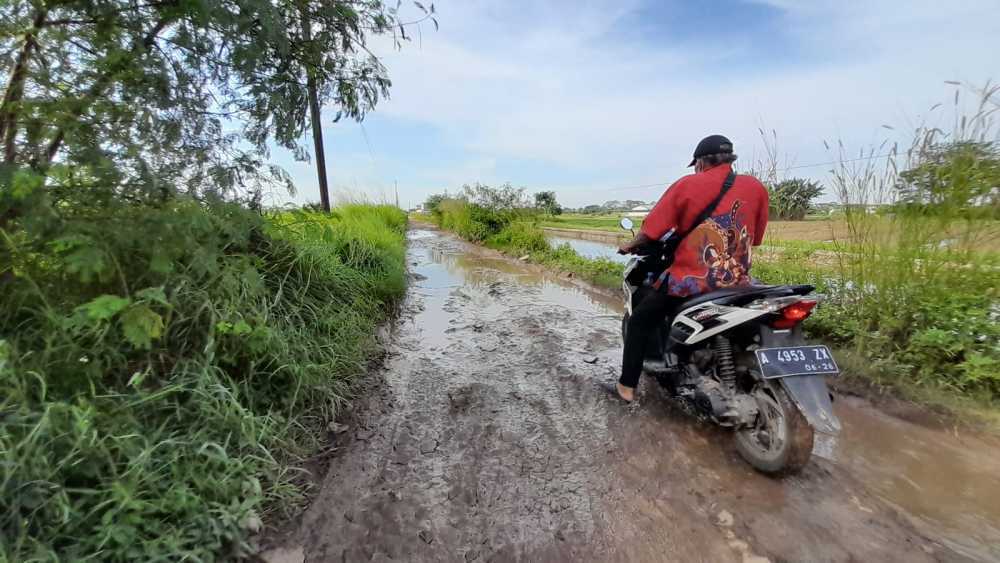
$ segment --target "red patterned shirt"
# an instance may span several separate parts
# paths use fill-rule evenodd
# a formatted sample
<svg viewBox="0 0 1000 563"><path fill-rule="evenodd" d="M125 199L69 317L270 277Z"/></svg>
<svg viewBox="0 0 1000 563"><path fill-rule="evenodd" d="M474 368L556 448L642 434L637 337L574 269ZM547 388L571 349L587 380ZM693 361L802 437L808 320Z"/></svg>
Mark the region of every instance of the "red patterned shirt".
<svg viewBox="0 0 1000 563"><path fill-rule="evenodd" d="M750 284L751 246L759 246L762 242L768 218L769 199L767 190L755 177L738 174L732 187L707 219L685 238L677 250L674 263L667 271L667 293L677 296L690 296L724 288ZM731 168L731 164L723 164L702 172L686 176L675 182L665 193L643 222L641 231L653 240L661 240L675 230L688 230L699 213L718 195Z"/></svg>

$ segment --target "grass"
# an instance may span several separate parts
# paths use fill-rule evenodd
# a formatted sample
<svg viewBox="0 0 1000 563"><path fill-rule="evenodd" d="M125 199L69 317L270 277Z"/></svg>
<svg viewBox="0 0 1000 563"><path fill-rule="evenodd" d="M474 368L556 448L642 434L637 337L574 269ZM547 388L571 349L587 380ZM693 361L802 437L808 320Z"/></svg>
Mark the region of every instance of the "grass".
<svg viewBox="0 0 1000 563"><path fill-rule="evenodd" d="M390 206L346 205L327 216L295 211L268 219L235 204L198 202L181 197L157 206L113 204L101 209L65 206L44 231L26 223L1 235L17 272L0 297L0 561L98 560L111 561L239 559L253 554L250 538L272 514L292 509L304 493L295 465L316 447L326 422L336 415L374 348L373 332L404 291L404 214Z"/></svg>
<svg viewBox="0 0 1000 563"><path fill-rule="evenodd" d="M838 348L835 352L842 373L833 384L835 389L872 398L877 401L887 397L922 406L939 415L943 422L953 425L981 429L995 435L1000 435L1000 412L995 401L984 400L980 397L960 393L931 384L915 382L908 378L901 378L892 370L885 370L879 365L873 366L868 357L851 348Z"/></svg>
<svg viewBox="0 0 1000 563"><path fill-rule="evenodd" d="M766 283L813 283L826 300L806 326L813 336L851 352L865 361L867 376L881 384L924 389L928 395L936 392L968 398L981 406L994 408L1000 395L1000 382L998 378L1000 326L996 321L996 287L1000 287L1000 271L975 264L964 267L914 266L906 257L872 259L862 254L841 254L825 266L796 253L790 252L760 258L754 262L754 276ZM857 267L860 263L869 264L862 270Z"/></svg>
<svg viewBox="0 0 1000 563"><path fill-rule="evenodd" d="M562 214L564 215L548 216L539 222L539 226L567 229L586 230L594 230L614 232L622 232L619 223L622 215L595 215L573 214ZM633 219L637 229L641 224L641 219Z"/></svg>

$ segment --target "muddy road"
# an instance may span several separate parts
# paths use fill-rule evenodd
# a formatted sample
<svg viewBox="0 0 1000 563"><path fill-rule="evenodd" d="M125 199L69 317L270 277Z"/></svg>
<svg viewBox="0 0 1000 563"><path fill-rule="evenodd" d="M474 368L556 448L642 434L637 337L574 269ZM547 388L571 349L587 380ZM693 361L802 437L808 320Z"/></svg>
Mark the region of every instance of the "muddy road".
<svg viewBox="0 0 1000 563"><path fill-rule="evenodd" d="M692 418L661 394L650 379L642 383L639 404L627 408L603 396L595 384L616 378L620 357L620 301L434 231L416 228L410 232L411 287L383 368L370 376L368 399L356 401L345 431L333 437L338 449L320 490L294 530L281 539L283 547L266 555L271 561L768 561L960 561L990 559L996 523L987 512L1000 493L962 495L972 518L987 511L971 528L958 523L956 532L937 533L940 522L909 513L910 506L884 493L898 485L897 471L912 471L857 446L850 464L815 459L800 476L777 481L756 473L737 456L727 433ZM877 433L890 424L860 406L838 400L838 408L861 414L845 417L845 442L853 429ZM883 488L868 486L865 479L879 480Z"/></svg>

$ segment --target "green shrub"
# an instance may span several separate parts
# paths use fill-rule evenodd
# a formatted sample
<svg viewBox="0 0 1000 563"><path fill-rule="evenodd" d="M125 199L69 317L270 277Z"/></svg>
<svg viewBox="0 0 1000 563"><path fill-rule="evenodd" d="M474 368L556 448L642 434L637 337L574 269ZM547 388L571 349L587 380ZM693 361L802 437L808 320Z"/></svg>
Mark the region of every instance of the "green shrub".
<svg viewBox="0 0 1000 563"><path fill-rule="evenodd" d="M348 205L329 217L297 212L270 221L235 204L198 202L180 197L157 205L115 205L112 199L103 209L62 207L45 222L23 222L3 236L17 276L0 293L0 526L2 560L133 560L234 558L250 554L247 538L269 511L288 507L302 494L291 466L315 445L319 430L348 395L351 377L360 372L373 347L373 332L404 288L404 215L395 208Z"/></svg>
<svg viewBox="0 0 1000 563"><path fill-rule="evenodd" d="M840 257L845 267L828 268L818 267L795 257L785 256L770 262L757 261L754 265L754 275L766 283L813 283L827 299L805 325L812 336L855 350L870 362L879 364L881 374L896 374L901 381L948 388L960 393L980 396L990 402L1000 398L1000 371L994 369L1000 362L1000 325L997 321L996 287L1000 287L1000 273L988 264L968 264L915 261L908 266L883 256L872 256L879 261L870 269L861 270L855 263L859 256L846 253Z"/></svg>
<svg viewBox="0 0 1000 563"><path fill-rule="evenodd" d="M617 288L621 286L622 280L623 265L608 259L602 258L594 259L581 256L566 243L553 249L539 258L540 262L557 267L562 270L571 272L583 279L587 280L604 287Z"/></svg>
<svg viewBox="0 0 1000 563"><path fill-rule="evenodd" d="M544 253L550 251L551 247L541 230L526 221L516 221L503 228L499 232L488 239L487 244L492 247L516 253Z"/></svg>
<svg viewBox="0 0 1000 563"><path fill-rule="evenodd" d="M492 209L461 199L446 199L439 203L433 216L438 225L446 229L453 231L468 240L475 242L483 242L493 236L498 234L516 218L517 214L516 210L508 210Z"/></svg>

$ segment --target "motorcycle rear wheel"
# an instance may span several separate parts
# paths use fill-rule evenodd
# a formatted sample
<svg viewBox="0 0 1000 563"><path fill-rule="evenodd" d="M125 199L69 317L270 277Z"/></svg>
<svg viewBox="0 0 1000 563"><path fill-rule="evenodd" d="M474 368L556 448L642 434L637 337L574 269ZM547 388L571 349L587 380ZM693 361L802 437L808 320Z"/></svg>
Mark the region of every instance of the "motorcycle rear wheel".
<svg viewBox="0 0 1000 563"><path fill-rule="evenodd" d="M814 438L814 431L806 419L792 401L783 387L779 384L757 388L753 393L759 409L757 420L754 426L737 430L734 437L736 447L740 455L754 468L766 474L778 476L798 473L808 462L811 456Z"/></svg>

